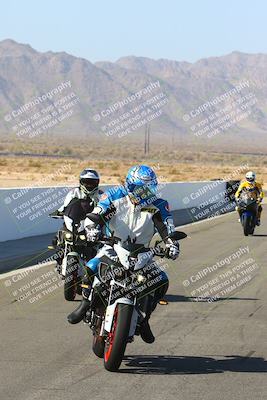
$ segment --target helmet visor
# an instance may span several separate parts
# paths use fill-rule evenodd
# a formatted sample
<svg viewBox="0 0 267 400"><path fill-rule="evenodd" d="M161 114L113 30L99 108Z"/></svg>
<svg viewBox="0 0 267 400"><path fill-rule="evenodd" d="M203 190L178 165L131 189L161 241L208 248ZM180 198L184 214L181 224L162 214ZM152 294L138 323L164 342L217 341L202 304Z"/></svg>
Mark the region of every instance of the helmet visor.
<svg viewBox="0 0 267 400"><path fill-rule="evenodd" d="M157 185L153 184L143 185L127 184L127 188L130 196L134 198L135 199L137 203L142 203L154 197L157 191Z"/></svg>
<svg viewBox="0 0 267 400"><path fill-rule="evenodd" d="M80 179L80 184L84 186L89 192L94 190L98 187L99 183L99 179L83 178Z"/></svg>
<svg viewBox="0 0 267 400"><path fill-rule="evenodd" d="M251 183L254 182L255 178L253 177L246 177L246 180Z"/></svg>

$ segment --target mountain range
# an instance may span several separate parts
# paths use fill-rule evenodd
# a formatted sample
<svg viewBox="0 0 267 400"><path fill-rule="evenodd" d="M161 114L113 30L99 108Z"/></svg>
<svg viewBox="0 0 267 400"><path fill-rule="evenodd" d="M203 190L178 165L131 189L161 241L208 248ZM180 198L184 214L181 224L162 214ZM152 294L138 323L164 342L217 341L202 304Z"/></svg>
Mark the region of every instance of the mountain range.
<svg viewBox="0 0 267 400"><path fill-rule="evenodd" d="M14 135L13 124L33 115L34 109L10 121L6 116L36 98L50 92L64 82L71 82L71 90L79 99L73 109L73 115L47 130L46 134L60 133L66 135L79 135L83 136L101 134L107 129L103 124L109 123L114 127L118 122L111 121L115 118L121 116L120 122L124 120L122 114L141 102L140 98L112 113L108 118L103 116L101 112L141 91L153 82L157 82L160 88L143 97L147 99L155 94L162 92L167 100L162 109L162 114L151 121L151 133L162 135L172 135L183 138L194 138L193 124L199 123L197 129L201 128L201 120L209 117L211 113L218 112L231 103L249 94L257 100L252 107L252 112L246 117L236 122L224 131L224 137L235 137L254 141L258 139L265 142L267 117L267 54L245 54L237 51L224 56L202 59L194 63L174 61L163 59L155 60L143 57L130 56L121 58L115 62L106 61L93 63L83 58L75 57L64 52L38 52L30 46L8 39L0 42L0 134ZM242 82L248 82L248 87L202 112L196 118L191 115L204 104L232 91ZM36 105L37 111L50 104L52 99L46 99L45 103ZM141 126L135 134L145 129ZM67 89L60 96L70 93ZM101 116L101 122L94 116ZM189 114L190 121L186 120Z"/></svg>

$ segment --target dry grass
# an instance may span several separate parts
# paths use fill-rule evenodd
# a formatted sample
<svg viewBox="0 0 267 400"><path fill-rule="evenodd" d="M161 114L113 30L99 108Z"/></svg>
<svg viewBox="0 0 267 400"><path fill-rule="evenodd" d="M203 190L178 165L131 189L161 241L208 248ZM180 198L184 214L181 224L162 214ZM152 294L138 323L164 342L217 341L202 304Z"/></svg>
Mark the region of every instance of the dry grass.
<svg viewBox="0 0 267 400"><path fill-rule="evenodd" d="M244 173L236 174L235 171L241 166L248 165L248 169L256 170L260 181L267 182L267 160L265 155L245 154L234 153L231 146L223 147L213 145L208 147L200 142L189 143L188 138L182 142L182 138L172 143L168 143L168 136L163 142L153 137L149 155L143 155L143 137L138 141L131 136L127 136L124 140L119 140L101 137L87 139L51 137L40 137L33 140L21 140L7 137L1 141L1 151L12 153L17 152L18 156L0 156L0 187L44 185L59 185L63 184L76 185L80 171L86 167L96 168L100 172L102 183L118 183L124 178L127 171L130 166L141 163L153 166L162 181L182 181L205 180L220 178L231 176L235 179L243 178ZM28 156L24 153L38 154L43 156Z"/></svg>
<svg viewBox="0 0 267 400"><path fill-rule="evenodd" d="M0 187L15 187L59 185L76 185L80 171L86 167L90 167L98 170L101 176L101 183L112 183L117 184L124 178L127 171L132 165L137 163L136 160L80 160L73 158L60 158L60 159L40 157L41 158L18 157L0 157ZM245 170L239 174L235 172L242 164L238 164L233 162L226 165L213 161L212 159L208 162L191 161L190 163L186 162L177 162L173 161L171 164L165 161L154 162L153 160L142 159L138 162L147 164L154 167L160 181L184 181L205 180L223 178L230 176L234 179L243 178ZM255 170L258 174L258 179L263 182L267 182L267 166L255 161L253 164L249 164L249 169Z"/></svg>

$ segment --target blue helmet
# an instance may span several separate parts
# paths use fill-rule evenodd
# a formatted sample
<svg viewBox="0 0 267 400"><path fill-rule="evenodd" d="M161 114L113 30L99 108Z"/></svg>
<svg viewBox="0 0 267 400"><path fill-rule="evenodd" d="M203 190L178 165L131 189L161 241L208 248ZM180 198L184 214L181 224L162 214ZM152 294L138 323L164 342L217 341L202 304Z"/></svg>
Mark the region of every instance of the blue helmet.
<svg viewBox="0 0 267 400"><path fill-rule="evenodd" d="M148 203L148 200L155 196L157 189L158 184L156 175L152 168L144 165L137 165L139 166L134 166L130 168L126 177L126 188L132 201L137 204L141 204Z"/></svg>

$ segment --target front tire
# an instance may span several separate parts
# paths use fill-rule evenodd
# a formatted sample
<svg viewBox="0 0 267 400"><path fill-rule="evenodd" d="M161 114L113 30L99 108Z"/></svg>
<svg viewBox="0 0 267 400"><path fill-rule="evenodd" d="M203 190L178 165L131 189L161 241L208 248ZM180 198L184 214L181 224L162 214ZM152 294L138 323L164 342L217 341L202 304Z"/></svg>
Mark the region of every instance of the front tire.
<svg viewBox="0 0 267 400"><path fill-rule="evenodd" d="M104 367L109 371L114 372L118 370L121 364L127 344L130 328L133 310L133 306L125 304L118 304L114 312L112 329L108 336L106 340L104 352Z"/></svg>
<svg viewBox="0 0 267 400"><path fill-rule="evenodd" d="M67 263L65 276L64 287L64 294L65 300L70 301L74 301L77 291L78 276L77 259L68 257L67 259Z"/></svg>
<svg viewBox="0 0 267 400"><path fill-rule="evenodd" d="M247 236L250 234L250 217L246 214L242 216L242 223L243 227L244 235Z"/></svg>

